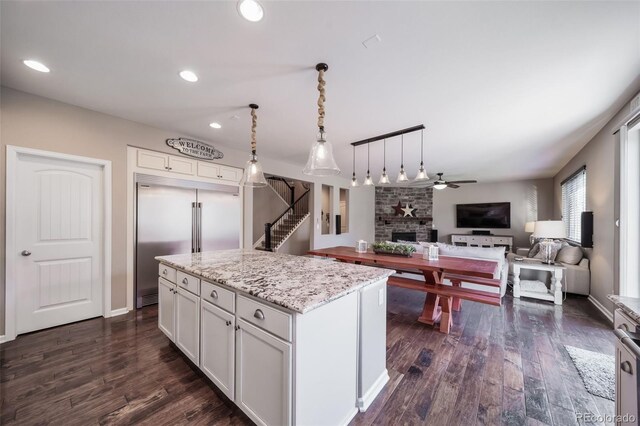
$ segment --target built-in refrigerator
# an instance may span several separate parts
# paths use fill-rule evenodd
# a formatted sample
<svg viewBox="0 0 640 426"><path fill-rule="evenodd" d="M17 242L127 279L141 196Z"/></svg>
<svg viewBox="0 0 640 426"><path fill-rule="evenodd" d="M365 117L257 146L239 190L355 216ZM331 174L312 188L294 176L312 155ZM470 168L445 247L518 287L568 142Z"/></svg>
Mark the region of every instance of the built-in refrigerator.
<svg viewBox="0 0 640 426"><path fill-rule="evenodd" d="M239 187L176 179L163 178L138 174L136 178L136 251L135 278L136 308L157 303L158 291L158 265L155 256L201 252L222 249L240 248L242 214Z"/></svg>

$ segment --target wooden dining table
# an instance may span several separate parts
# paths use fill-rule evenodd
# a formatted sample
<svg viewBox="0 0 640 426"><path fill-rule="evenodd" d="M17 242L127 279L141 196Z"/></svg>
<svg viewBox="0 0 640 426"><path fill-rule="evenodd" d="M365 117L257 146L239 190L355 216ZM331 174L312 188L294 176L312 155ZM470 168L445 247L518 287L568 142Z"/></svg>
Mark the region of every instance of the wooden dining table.
<svg viewBox="0 0 640 426"><path fill-rule="evenodd" d="M364 253L357 253L353 247L339 246L327 248L310 250L309 255L333 258L339 261L393 269L400 274L408 273L421 275L424 281L393 276L389 278L388 285L396 286L421 291L426 293L425 301L422 313L418 321L431 325L440 322L440 331L448 333L452 322L452 311L461 310L461 299L467 299L500 305L500 295L481 291L461 289L461 280L499 287L499 280L494 279L498 266L498 262L490 260L484 260L447 256L441 256L436 260L429 260L423 259L421 254L414 254L410 257L391 255L377 254L370 250ZM443 280L450 277L451 285L443 285Z"/></svg>

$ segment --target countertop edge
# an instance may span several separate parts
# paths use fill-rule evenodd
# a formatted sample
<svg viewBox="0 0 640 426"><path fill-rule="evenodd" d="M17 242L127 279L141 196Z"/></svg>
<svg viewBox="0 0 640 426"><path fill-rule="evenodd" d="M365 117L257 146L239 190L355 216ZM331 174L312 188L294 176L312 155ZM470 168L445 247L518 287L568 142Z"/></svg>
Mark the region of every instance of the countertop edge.
<svg viewBox="0 0 640 426"><path fill-rule="evenodd" d="M159 262L175 268L198 277L214 284L225 286L238 292L278 306L294 313L305 314L311 311L361 289L387 278L395 273L395 270L380 268L380 275L375 278L366 280L353 286L346 290L342 291L323 301L306 306L302 310L277 300L257 294L253 294L239 287L241 284L234 285L226 281L220 280L212 276L205 275L184 265L165 259L164 256L158 256L154 258Z"/></svg>
<svg viewBox="0 0 640 426"><path fill-rule="evenodd" d="M633 298L610 294L606 297L612 302L626 314L631 317L634 321L640 322L640 298ZM631 303L635 303L635 306L630 305Z"/></svg>

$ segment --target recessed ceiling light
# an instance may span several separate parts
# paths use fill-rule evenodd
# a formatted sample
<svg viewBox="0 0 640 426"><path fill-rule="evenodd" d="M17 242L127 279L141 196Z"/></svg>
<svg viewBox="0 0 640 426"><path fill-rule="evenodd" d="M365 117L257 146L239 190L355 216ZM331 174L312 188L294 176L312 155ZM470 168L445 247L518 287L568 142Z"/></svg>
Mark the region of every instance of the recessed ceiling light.
<svg viewBox="0 0 640 426"><path fill-rule="evenodd" d="M253 22L257 22L261 20L264 15L264 11L262 5L256 0L239 0L237 6L240 15L249 21Z"/></svg>
<svg viewBox="0 0 640 426"><path fill-rule="evenodd" d="M198 79L197 75L193 72L189 70L184 70L179 73L180 77L189 82L196 82L199 80Z"/></svg>
<svg viewBox="0 0 640 426"><path fill-rule="evenodd" d="M212 128L216 129L220 129L222 127L221 124L220 124L216 122L212 122L208 125Z"/></svg>
<svg viewBox="0 0 640 426"><path fill-rule="evenodd" d="M23 63L30 68L37 71L41 72L46 73L50 72L50 69L46 66L40 62L33 60L24 60Z"/></svg>

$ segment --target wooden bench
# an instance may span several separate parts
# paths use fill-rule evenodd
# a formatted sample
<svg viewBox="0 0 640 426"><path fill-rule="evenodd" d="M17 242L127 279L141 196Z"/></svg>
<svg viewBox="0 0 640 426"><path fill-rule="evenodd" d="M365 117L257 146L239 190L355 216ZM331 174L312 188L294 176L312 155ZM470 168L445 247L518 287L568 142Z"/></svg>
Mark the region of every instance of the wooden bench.
<svg viewBox="0 0 640 426"><path fill-rule="evenodd" d="M426 302L435 304L424 311L433 312L433 316L428 318L421 316L418 321L428 324L432 324L440 319L440 331L448 334L452 323L451 311L461 309L459 304L461 299L498 306L501 306L501 296L499 292L491 292L479 290L469 289L461 287L462 282L478 284L500 289L500 281L496 279L492 279L444 273L441 280L447 279L452 282L452 285L438 283L434 284L412 279L395 276L388 277L387 285L422 291L437 296L430 302Z"/></svg>

